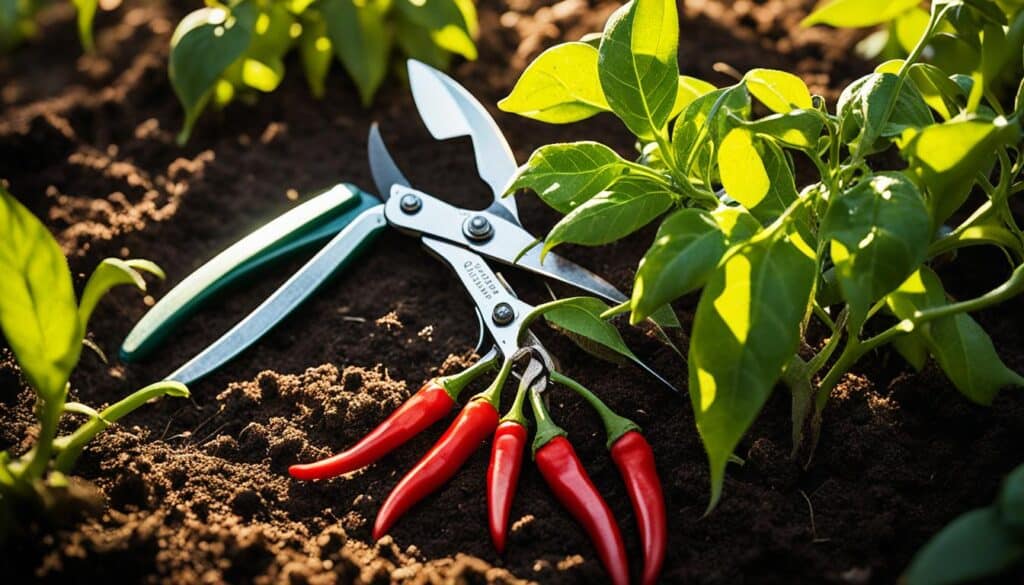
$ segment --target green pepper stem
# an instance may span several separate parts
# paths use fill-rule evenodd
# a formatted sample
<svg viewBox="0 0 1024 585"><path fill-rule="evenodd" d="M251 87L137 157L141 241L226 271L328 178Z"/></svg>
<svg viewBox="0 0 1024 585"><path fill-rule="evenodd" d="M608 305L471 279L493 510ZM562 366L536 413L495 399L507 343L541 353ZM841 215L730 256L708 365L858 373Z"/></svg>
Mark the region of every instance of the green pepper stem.
<svg viewBox="0 0 1024 585"><path fill-rule="evenodd" d="M462 390L478 377L487 371L492 370L497 359L497 353L486 355L468 368L458 373L438 378L437 382L441 385L453 400L457 400Z"/></svg>
<svg viewBox="0 0 1024 585"><path fill-rule="evenodd" d="M551 380L573 390L587 401L598 413L606 430L607 438L606 444L609 449L620 438L629 431L639 430L639 426L629 419L617 414L606 405L592 392L574 380L560 373L551 371Z"/></svg>
<svg viewBox="0 0 1024 585"><path fill-rule="evenodd" d="M512 359L505 359L497 375L488 388L473 398L474 400L478 399L487 401L497 410L500 406L500 397L507 378L511 372L513 361Z"/></svg>
<svg viewBox="0 0 1024 585"><path fill-rule="evenodd" d="M523 383L518 389L513 403L508 413L502 417L500 422L515 422L525 427L527 422L524 413L524 406L527 394L529 391L529 386Z"/></svg>
<svg viewBox="0 0 1024 585"><path fill-rule="evenodd" d="M556 424L550 416L540 394L531 390L528 392L537 425L537 429L532 446L532 450L534 457L539 449L557 437L567 435L566 431Z"/></svg>

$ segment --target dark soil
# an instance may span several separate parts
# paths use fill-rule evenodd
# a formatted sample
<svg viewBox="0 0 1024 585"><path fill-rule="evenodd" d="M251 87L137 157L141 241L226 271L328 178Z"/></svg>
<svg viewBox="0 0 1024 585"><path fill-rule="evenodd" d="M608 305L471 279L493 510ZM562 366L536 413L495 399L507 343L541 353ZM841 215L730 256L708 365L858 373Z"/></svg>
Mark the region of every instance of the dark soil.
<svg viewBox="0 0 1024 585"><path fill-rule="evenodd" d="M602 582L605 576L585 536L551 496L533 467L524 470L507 555L495 555L487 537L483 480L488 449L481 449L448 488L410 512L383 541L371 543L370 526L382 498L442 431L442 424L367 470L320 484L291 481L285 468L344 448L371 428L428 378L468 365L477 334L469 300L458 284L409 237L387 233L369 253L242 357L192 387L192 400L159 400L110 429L86 451L76 472L106 493L105 511L68 528L38 526L5 546L0 567L8 581L283 582ZM80 55L71 8L63 4L44 13L42 39L0 59L0 178L53 229L68 256L78 283L105 256L150 258L167 269L169 283L154 283L148 296L120 289L98 309L89 336L112 357L133 322L174 283L249 229L293 206L296 196L341 180L372 186L364 153L368 123L376 118L415 184L459 204L483 206L488 192L475 176L468 141L435 144L418 121L406 88L397 82L383 91L373 112L360 109L351 84L336 70L323 101L312 100L295 63L279 91L204 117L186 149L172 141L183 117L166 78L167 43L175 22L196 3L131 2L97 19L98 54ZM702 518L708 495L707 468L686 397L674 396L635 368L599 362L549 330L539 334L569 372L642 425L653 445L666 490L671 540L664 580L691 583L892 582L929 535L961 512L990 501L1003 475L1019 462L1024 436L1024 403L1019 392L1006 392L990 409L963 400L933 365L916 374L888 349L864 361L834 395L815 460L806 472L790 461L788 396L777 392L738 451L746 465L731 467L722 503L710 517ZM759 66L794 70L827 97L871 67L851 56L858 34L796 27L812 2L692 1L685 3L681 55L684 72L719 83L729 82L718 61L740 71ZM616 3L482 1L479 62L459 64L453 72L487 105L504 96L528 61L547 46L599 29ZM257 304L296 266L297 261L215 303L182 329L164 351L144 364L103 363L87 350L72 381L74 398L98 407L163 376ZM640 546L626 492L605 450L599 422L578 399L556 389L551 405L619 519L634 558ZM590 137L629 152L631 139L610 116L562 128L495 113L521 161L540 144ZM0 447L21 453L32 437L31 393L20 379L9 350L0 348ZM567 254L628 290L634 265L653 234L648 230L626 241L595 250L569 249ZM1024 303L1018 300L979 316L1010 366L1024 371ZM982 291L1006 274L998 258L975 252L944 268L954 294ZM657 343L634 333L628 339L637 351L685 388L685 365ZM532 197L520 202L526 226L541 234L556 218ZM510 279L527 300L542 301L545 293L535 280L512 274ZM693 299L677 305L685 327L692 317Z"/></svg>

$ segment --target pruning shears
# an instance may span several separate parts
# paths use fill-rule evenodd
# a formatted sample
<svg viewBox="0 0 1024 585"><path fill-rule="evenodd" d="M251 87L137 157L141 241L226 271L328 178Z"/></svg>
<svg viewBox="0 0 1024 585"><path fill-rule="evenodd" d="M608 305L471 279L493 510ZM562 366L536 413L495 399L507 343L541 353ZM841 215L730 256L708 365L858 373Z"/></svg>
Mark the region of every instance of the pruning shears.
<svg viewBox="0 0 1024 585"><path fill-rule="evenodd" d="M187 384L204 377L252 345L359 254L388 226L419 238L425 247L450 266L473 299L481 326L481 342L487 332L494 345L486 357L502 357L507 362L520 347L521 322L534 307L520 300L504 280L491 269L484 258L512 265L567 284L617 304L628 298L603 278L565 258L549 252L542 262L536 237L521 226L514 196L503 197L505 188L517 168L512 151L490 114L467 90L444 73L412 59L408 63L409 79L417 111L435 140L467 136L472 140L478 173L494 194L493 202L484 210L471 210L451 205L436 196L412 187L391 156L375 123L369 131L368 159L379 197L348 184L338 184L273 220L221 252L179 283L142 317L124 341L120 353L125 361L135 361L150 352L184 319L212 295L284 256L322 244L322 248L256 309L201 352L166 377ZM675 390L668 381L641 362L644 369Z"/></svg>

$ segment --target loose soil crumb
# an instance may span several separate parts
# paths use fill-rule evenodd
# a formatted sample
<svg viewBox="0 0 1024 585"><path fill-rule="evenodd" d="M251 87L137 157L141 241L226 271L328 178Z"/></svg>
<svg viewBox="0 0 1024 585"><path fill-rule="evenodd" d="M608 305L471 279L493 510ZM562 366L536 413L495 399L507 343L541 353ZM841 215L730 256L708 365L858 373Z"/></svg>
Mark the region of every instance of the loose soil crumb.
<svg viewBox="0 0 1024 585"><path fill-rule="evenodd" d="M484 478L489 450L484 446L446 488L414 509L381 542L371 542L371 525L382 499L444 429L443 422L367 469L323 482L293 482L285 472L290 464L322 457L354 443L428 379L468 367L477 333L471 304L459 284L408 237L388 232L366 255L241 357L192 387L193 399L154 402L111 428L86 450L75 472L103 492L102 512L70 526L35 525L3 546L0 569L11 581L335 583L600 583L605 576L585 535L552 498L532 464L524 467L504 558L492 551L486 529ZM375 118L415 184L461 205L484 207L489 192L476 176L467 140L436 144L417 120L407 89L397 82L384 88L372 113L360 109L353 86L335 66L324 101L311 99L295 58L279 91L204 116L190 145L180 149L173 140L183 117L166 77L167 44L174 25L195 3L131 1L97 18L97 54L80 55L71 5L61 3L43 13L42 39L0 59L0 179L52 228L68 256L78 285L104 256L152 258L167 270L169 283L153 283L147 297L119 289L96 311L89 337L110 355L148 305L208 258L257 225L294 206L300 196L341 180L370 187L364 136ZM918 374L887 349L864 360L836 391L813 462L807 470L790 460L789 396L777 391L737 452L746 464L730 466L722 503L710 517L702 518L708 495L707 468L687 398L673 395L635 368L602 363L542 326L536 331L569 373L641 424L654 448L666 491L671 536L664 581L691 583L892 583L924 540L959 513L992 500L1002 476L1019 462L1024 436L1024 400L1019 392L1006 392L988 409L962 399L932 363ZM720 84L754 66L790 69L827 97L872 67L851 55L860 32L797 28L811 1L688 1L682 6L681 71ZM505 96L527 62L548 46L600 29L616 2L485 0L480 3L480 61L458 64L453 73L487 105ZM213 302L146 363L105 365L88 350L72 380L72 398L98 407L167 374L264 299L303 259L297 259ZM633 559L639 558L639 539L625 489L608 456L600 423L579 399L556 388L550 402L616 516ZM547 126L503 114L492 109L521 161L540 144L586 138L602 141L629 155L633 144L620 123L608 116L569 126ZM7 347L0 349L0 448L24 453L33 433L32 398ZM637 261L654 235L651 227L620 243L596 249L567 248L568 255L628 290ZM1005 278L1004 265L970 249L942 271L952 294L966 299ZM1009 366L1024 371L1024 301L978 315ZM647 336L629 331L626 339L651 364L685 389L685 367L676 355ZM527 228L542 234L558 218L530 196L519 202ZM536 280L510 271L506 276L528 302L541 302L548 294ZM675 305L685 329L691 325L694 297Z"/></svg>

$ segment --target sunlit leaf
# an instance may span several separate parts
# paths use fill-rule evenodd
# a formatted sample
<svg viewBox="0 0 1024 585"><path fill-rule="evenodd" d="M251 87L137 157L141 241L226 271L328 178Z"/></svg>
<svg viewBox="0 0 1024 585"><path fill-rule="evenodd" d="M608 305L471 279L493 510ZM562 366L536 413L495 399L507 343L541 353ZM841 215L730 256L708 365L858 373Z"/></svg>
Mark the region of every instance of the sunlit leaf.
<svg viewBox="0 0 1024 585"><path fill-rule="evenodd" d="M605 244L622 238L645 225L666 211L672 204L675 194L664 185L642 176L626 176L577 207L563 218L552 228L544 242L543 255L559 244L570 243L589 245Z"/></svg>
<svg viewBox="0 0 1024 585"><path fill-rule="evenodd" d="M747 212L739 208L723 208L712 213L698 209L682 209L670 215L663 221L651 246L641 260L637 272L630 304L632 325L638 324L666 304L704 285L730 245L750 238L761 228L759 222Z"/></svg>
<svg viewBox="0 0 1024 585"><path fill-rule="evenodd" d="M883 173L861 182L851 189L832 198L822 224L822 236L831 240L831 252L841 290L850 307L850 318L858 330L863 322L871 305L899 286L923 262L931 238L932 226L928 210L917 187L900 173Z"/></svg>
<svg viewBox="0 0 1024 585"><path fill-rule="evenodd" d="M0 275L0 327L24 374L34 389L43 397L51 399L62 394L81 351L83 334L69 268L60 247L43 224L11 195L0 186Z"/></svg>
<svg viewBox="0 0 1024 585"><path fill-rule="evenodd" d="M598 70L601 86L611 108L634 134L646 140L663 131L675 104L679 86L678 47L678 16L675 0L632 0L615 12L608 20L599 50L601 65Z"/></svg>
<svg viewBox="0 0 1024 585"><path fill-rule="evenodd" d="M509 95L498 103L499 109L549 123L565 123L578 121L610 109L602 90L598 75L598 50L590 45L579 41L557 45L541 53L525 70Z"/></svg>
<svg viewBox="0 0 1024 585"><path fill-rule="evenodd" d="M574 143L546 145L535 151L525 165L521 167L506 190L510 193L520 189L531 189L547 204L561 213L568 213L606 188L628 171L628 164L611 149L597 142L578 142Z"/></svg>
<svg viewBox="0 0 1024 585"><path fill-rule="evenodd" d="M744 80L750 93L772 111L779 113L786 113L796 109L808 109L812 107L811 96L805 83L799 77L787 72L769 69L752 69L744 76Z"/></svg>
<svg viewBox="0 0 1024 585"><path fill-rule="evenodd" d="M811 26L817 24L826 24L838 27L864 27L871 26L889 21L906 11L915 8L919 4L919 0L826 0L801 22L801 26Z"/></svg>
<svg viewBox="0 0 1024 585"><path fill-rule="evenodd" d="M801 323L807 310L817 271L815 254L794 230L781 226L736 247L719 266L705 287L697 307L689 349L689 389L698 429L710 462L712 495L709 508L714 507L721 495L725 466L740 440L756 417L798 346Z"/></svg>

